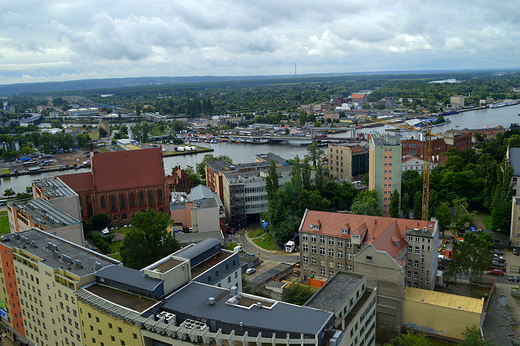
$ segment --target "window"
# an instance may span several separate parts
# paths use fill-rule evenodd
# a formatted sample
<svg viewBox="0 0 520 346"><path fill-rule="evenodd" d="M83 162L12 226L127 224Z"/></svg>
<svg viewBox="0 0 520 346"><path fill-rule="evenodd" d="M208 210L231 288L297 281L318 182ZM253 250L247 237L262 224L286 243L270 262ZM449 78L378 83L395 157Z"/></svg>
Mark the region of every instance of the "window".
<svg viewBox="0 0 520 346"><path fill-rule="evenodd" d="M334 257L334 250L332 249L328 249L328 256L330 257Z"/></svg>
<svg viewBox="0 0 520 346"><path fill-rule="evenodd" d="M328 265L330 269L331 268L334 268L334 262L333 261L329 261Z"/></svg>
<svg viewBox="0 0 520 346"><path fill-rule="evenodd" d="M164 203L163 197L163 193L162 189L158 189L158 201L160 204Z"/></svg>
<svg viewBox="0 0 520 346"><path fill-rule="evenodd" d="M337 246L339 247L343 247L343 239L338 239L337 242Z"/></svg>
<svg viewBox="0 0 520 346"><path fill-rule="evenodd" d="M133 338L136 339L138 338L137 334L133 333Z"/></svg>
<svg viewBox="0 0 520 346"><path fill-rule="evenodd" d="M115 195L111 195L110 197L111 203L111 210L116 210L117 208Z"/></svg>
<svg viewBox="0 0 520 346"><path fill-rule="evenodd" d="M334 239L333 237L329 237L328 240L328 244L329 246L333 246L334 244Z"/></svg>
<svg viewBox="0 0 520 346"><path fill-rule="evenodd" d="M302 247L302 251L304 252L308 252L308 248L307 244L303 244Z"/></svg>
<svg viewBox="0 0 520 346"><path fill-rule="evenodd" d="M130 206L135 206L135 197L134 193L130 193Z"/></svg>
<svg viewBox="0 0 520 346"><path fill-rule="evenodd" d="M408 246L408 252L411 253L413 252L413 246L409 245L411 246Z"/></svg>
<svg viewBox="0 0 520 346"><path fill-rule="evenodd" d="M343 251L342 250L338 250L337 253L337 257L341 259L342 257L343 259Z"/></svg>
<svg viewBox="0 0 520 346"><path fill-rule="evenodd" d="M311 258L311 264L316 265L316 262L317 264L316 258Z"/></svg>
<svg viewBox="0 0 520 346"><path fill-rule="evenodd" d="M419 268L418 261L415 261L414 266L414 268Z"/></svg>
<svg viewBox="0 0 520 346"><path fill-rule="evenodd" d="M328 275L330 277L332 277L334 275L334 271L329 270Z"/></svg>
<svg viewBox="0 0 520 346"><path fill-rule="evenodd" d="M154 201L154 197L153 190L149 190L149 205L155 205Z"/></svg>
<svg viewBox="0 0 520 346"><path fill-rule="evenodd" d="M302 234L302 241L307 241L308 239L308 235L306 234Z"/></svg>
<svg viewBox="0 0 520 346"><path fill-rule="evenodd" d="M411 272L409 271L407 271L407 278L411 278Z"/></svg>
<svg viewBox="0 0 520 346"><path fill-rule="evenodd" d="M320 236L320 244L325 244L325 236Z"/></svg>
<svg viewBox="0 0 520 346"><path fill-rule="evenodd" d="M312 254L316 254L316 246L311 246L311 252Z"/></svg>
<svg viewBox="0 0 520 346"><path fill-rule="evenodd" d="M139 191L139 204L141 205L145 205L144 193L143 191Z"/></svg>
<svg viewBox="0 0 520 346"><path fill-rule="evenodd" d="M320 266L325 266L325 260L321 259L323 260L320 260Z"/></svg>
<svg viewBox="0 0 520 346"><path fill-rule="evenodd" d="M416 271L414 274L414 280L417 280L418 279L418 275Z"/></svg>
<svg viewBox="0 0 520 346"><path fill-rule="evenodd" d="M341 263L337 263L337 268L338 270L342 270L343 268L343 264Z"/></svg>
<svg viewBox="0 0 520 346"><path fill-rule="evenodd" d="M231 281L231 277L229 275L228 279L228 283L232 282Z"/></svg>
<svg viewBox="0 0 520 346"><path fill-rule="evenodd" d="M324 269L320 269L320 274L321 276L325 276L325 270Z"/></svg>
<svg viewBox="0 0 520 346"><path fill-rule="evenodd" d="M366 261L372 261L372 256L366 256Z"/></svg>
<svg viewBox="0 0 520 346"><path fill-rule="evenodd" d="M126 202L125 197L123 193L120 193L119 196L120 204L120 208L126 208Z"/></svg>
<svg viewBox="0 0 520 346"><path fill-rule="evenodd" d="M419 248L417 245L415 248L415 254L419 254Z"/></svg>
<svg viewBox="0 0 520 346"><path fill-rule="evenodd" d="M302 260L303 258L303 263L308 263L308 256L303 256L303 257Z"/></svg>
<svg viewBox="0 0 520 346"><path fill-rule="evenodd" d="M347 260L352 260L352 253L348 252L347 251L346 256Z"/></svg>
<svg viewBox="0 0 520 346"><path fill-rule="evenodd" d="M316 235L311 235L311 242L316 242Z"/></svg>
<svg viewBox="0 0 520 346"><path fill-rule="evenodd" d="M346 240L346 248L352 248L352 245L351 240Z"/></svg>
<svg viewBox="0 0 520 346"><path fill-rule="evenodd" d="M408 260L407 262L407 266L410 267L412 266L412 260Z"/></svg>
<svg viewBox="0 0 520 346"><path fill-rule="evenodd" d="M101 195L100 200L100 205L102 209L106 208L106 204L104 195Z"/></svg>
<svg viewBox="0 0 520 346"><path fill-rule="evenodd" d="M348 271L352 271L352 266L350 265L346 265L346 270Z"/></svg>
<svg viewBox="0 0 520 346"><path fill-rule="evenodd" d="M320 255L325 255L325 248L321 247L320 248Z"/></svg>
<svg viewBox="0 0 520 346"><path fill-rule="evenodd" d="M123 332L121 327L118 327L118 332L121 333Z"/></svg>

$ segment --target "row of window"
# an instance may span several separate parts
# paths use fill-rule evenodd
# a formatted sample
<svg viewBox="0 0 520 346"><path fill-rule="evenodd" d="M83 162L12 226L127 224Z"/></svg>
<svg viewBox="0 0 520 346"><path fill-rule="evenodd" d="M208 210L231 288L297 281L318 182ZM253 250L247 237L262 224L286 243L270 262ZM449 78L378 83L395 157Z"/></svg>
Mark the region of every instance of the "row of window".
<svg viewBox="0 0 520 346"><path fill-rule="evenodd" d="M126 198L124 193L119 193L119 208L127 208ZM118 208L116 201L116 195L111 193L110 198L110 210L117 210ZM129 203L130 207L136 206L136 200L134 192L129 192ZM155 205L154 194L153 190L149 190L148 193L149 205ZM158 199L158 204L164 203L163 193L162 189L157 189ZM139 191L139 205L145 205L144 191ZM106 208L106 200L104 195L100 195L100 205L102 209Z"/></svg>
<svg viewBox="0 0 520 346"><path fill-rule="evenodd" d="M250 187L244 188L244 193L248 194L249 193L259 193L267 191L265 186L260 186L262 187Z"/></svg>
<svg viewBox="0 0 520 346"><path fill-rule="evenodd" d="M328 251L328 256L330 257L334 257L335 253L334 249L329 248ZM343 250L337 250L336 255L337 253L337 258L343 258L343 254L344 254ZM303 244L302 247L302 252L307 253L309 249L307 244ZM320 246L319 251L320 249L319 254L323 256L324 255L326 254L326 249ZM317 249L316 246L311 246L310 251L310 253L315 254L317 253ZM347 251L346 255L349 260L351 259L352 253L348 252Z"/></svg>
<svg viewBox="0 0 520 346"><path fill-rule="evenodd" d="M329 268L334 268L335 266L334 261L328 261L328 264L324 259L320 259L322 260L319 260L319 264L322 268L326 266L326 263ZM337 270L343 270L344 266L344 264L340 262L336 263ZM318 261L316 258L312 257L310 259L310 263L313 265L317 265ZM303 257L302 255L303 263L309 263L309 257L304 255ZM346 270L351 271L352 269L352 265L346 265L345 268Z"/></svg>
<svg viewBox="0 0 520 346"><path fill-rule="evenodd" d="M329 246L333 246L336 243L338 247L343 247L344 241L344 239L332 237L327 237L320 235L319 238L319 242L320 244L324 244L327 242ZM311 234L310 237L310 241L312 242L316 242L318 238L316 234ZM309 235L303 232L302 237L302 241L308 241L309 239ZM345 242L347 248L351 248L352 247L351 240L347 239ZM343 229L342 231L343 234L348 234L348 232L343 232Z"/></svg>

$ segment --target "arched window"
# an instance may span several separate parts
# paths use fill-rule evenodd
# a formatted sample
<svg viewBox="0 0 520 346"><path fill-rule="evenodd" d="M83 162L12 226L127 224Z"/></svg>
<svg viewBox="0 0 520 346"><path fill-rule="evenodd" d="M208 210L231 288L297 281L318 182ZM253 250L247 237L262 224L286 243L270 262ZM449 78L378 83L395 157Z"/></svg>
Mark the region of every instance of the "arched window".
<svg viewBox="0 0 520 346"><path fill-rule="evenodd" d="M145 205L144 194L143 190L142 192L141 190L139 193L139 205Z"/></svg>
<svg viewBox="0 0 520 346"><path fill-rule="evenodd" d="M158 201L160 204L164 203L163 198L163 193L162 189L159 189L158 192Z"/></svg>
<svg viewBox="0 0 520 346"><path fill-rule="evenodd" d="M126 220L127 218L127 214L126 213L122 213L121 218L123 219L121 220Z"/></svg>
<svg viewBox="0 0 520 346"><path fill-rule="evenodd" d="M125 197L123 193L122 192L119 196L120 202L120 207L122 208L126 208L126 204Z"/></svg>
<svg viewBox="0 0 520 346"><path fill-rule="evenodd" d="M149 204L150 206L154 205L154 199L153 190L149 190Z"/></svg>
<svg viewBox="0 0 520 346"><path fill-rule="evenodd" d="M130 195L130 205L131 207L135 206L135 196L134 192L131 192Z"/></svg>
<svg viewBox="0 0 520 346"><path fill-rule="evenodd" d="M100 198L100 204L102 209L106 208L105 197L103 194Z"/></svg>
<svg viewBox="0 0 520 346"><path fill-rule="evenodd" d="M110 197L111 201L111 210L116 210L117 208L116 203L116 199L115 195L112 194Z"/></svg>

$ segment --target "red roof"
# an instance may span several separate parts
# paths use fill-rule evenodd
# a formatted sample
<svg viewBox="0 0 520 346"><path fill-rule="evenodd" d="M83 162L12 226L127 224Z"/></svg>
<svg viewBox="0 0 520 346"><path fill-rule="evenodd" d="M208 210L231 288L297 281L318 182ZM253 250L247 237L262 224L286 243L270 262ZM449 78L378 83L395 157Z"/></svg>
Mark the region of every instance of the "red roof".
<svg viewBox="0 0 520 346"><path fill-rule="evenodd" d="M155 186L164 184L164 173L161 148L151 148L149 149L124 151L103 153L95 153L92 159L92 172L94 179L94 188L96 192Z"/></svg>
<svg viewBox="0 0 520 346"><path fill-rule="evenodd" d="M351 234L362 234L366 231L363 241L368 244L372 244L377 250L386 252L394 258L400 253L407 244L406 239L406 233L408 229L421 229L427 226L429 230L433 230L435 226L435 222L384 217L380 217L351 214L346 214L308 210L303 221L300 231L310 233L321 235L339 237L347 239L351 239ZM321 226L319 230L311 229L310 225L314 223L318 218L321 222ZM347 223L350 227L350 234L342 234L342 231ZM401 239L405 240L399 242L395 241Z"/></svg>
<svg viewBox="0 0 520 346"><path fill-rule="evenodd" d="M92 180L92 176L90 172L80 173L61 175L55 177L62 181L73 190L77 193L91 190L93 185Z"/></svg>
<svg viewBox="0 0 520 346"><path fill-rule="evenodd" d="M367 96L366 94L352 94L351 98L353 99L358 98L363 98Z"/></svg>

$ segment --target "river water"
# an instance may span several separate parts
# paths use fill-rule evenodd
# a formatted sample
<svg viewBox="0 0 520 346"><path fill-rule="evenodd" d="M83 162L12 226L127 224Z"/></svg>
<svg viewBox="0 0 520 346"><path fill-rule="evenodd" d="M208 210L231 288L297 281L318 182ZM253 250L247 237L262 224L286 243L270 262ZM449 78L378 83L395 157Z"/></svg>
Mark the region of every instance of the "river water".
<svg viewBox="0 0 520 346"><path fill-rule="evenodd" d="M465 112L446 117L452 123L432 128L432 132L437 133L441 133L451 129L461 129L465 128L474 129L478 128L502 126L507 128L513 123L520 123L520 105L514 106ZM299 140L293 143L287 144L244 144L230 143L200 144L214 149L213 156L226 155L231 157L234 163L238 163L253 162L255 155L263 153L271 152L280 156L286 159L292 159L297 154L301 159L307 152L306 146L301 146ZM9 188L13 188L15 192L24 192L26 187L31 185L32 180L51 177L57 175L70 174L89 171L89 169L82 169L60 172L53 172L36 175L26 175L8 178L3 178L0 182L0 193ZM197 154L164 158L165 174L170 174L173 167L180 165L183 169L187 166L195 167L197 163L201 161L205 154ZM359 130L358 133L378 133L385 132L386 126ZM345 137L344 133L336 135L340 137Z"/></svg>

